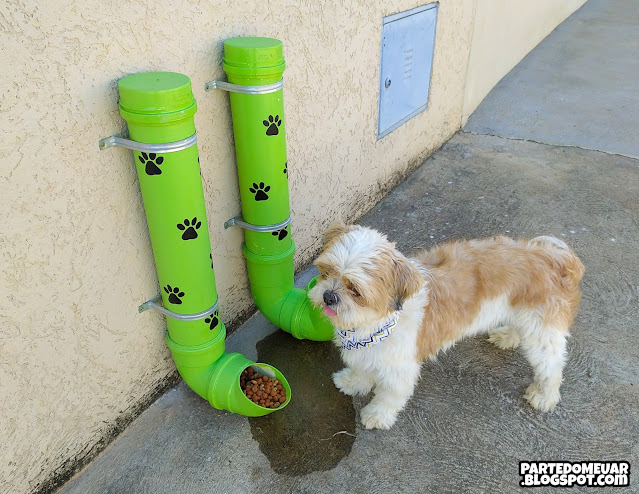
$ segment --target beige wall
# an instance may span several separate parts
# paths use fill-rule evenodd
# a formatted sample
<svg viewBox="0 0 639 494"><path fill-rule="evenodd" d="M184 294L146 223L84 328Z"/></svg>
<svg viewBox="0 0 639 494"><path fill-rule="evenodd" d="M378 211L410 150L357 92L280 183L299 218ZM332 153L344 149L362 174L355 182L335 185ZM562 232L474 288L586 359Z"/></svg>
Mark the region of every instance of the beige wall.
<svg viewBox="0 0 639 494"><path fill-rule="evenodd" d="M429 108L380 141L376 140L378 69L382 17L421 5L415 0L297 2L161 0L154 2L80 0L11 0L0 5L0 107L2 111L0 153L0 249L2 264L0 291L0 439L3 449L0 465L0 492L27 493L86 457L110 437L114 427L131 417L175 371L164 341L165 319L154 312L137 313L137 305L159 292L132 155L120 148L99 152L97 139L126 130L117 110L117 80L128 73L153 70L171 70L190 75L200 111L195 116L222 318L230 322L252 307L241 249L242 235L240 229L223 230L223 222L240 211L227 93L204 93L204 82L221 77L221 43L228 37L257 34L282 39L287 63L285 94L293 231L297 245L296 266L306 265L319 248L322 231L334 217L356 218L461 127L475 6L471 0L441 0ZM529 29L536 37L557 20ZM541 20L527 16L525 20L533 25ZM518 57L508 51L511 65Z"/></svg>
<svg viewBox="0 0 639 494"><path fill-rule="evenodd" d="M587 0L476 0L476 7L464 102L462 126L489 92L517 63L558 25Z"/></svg>

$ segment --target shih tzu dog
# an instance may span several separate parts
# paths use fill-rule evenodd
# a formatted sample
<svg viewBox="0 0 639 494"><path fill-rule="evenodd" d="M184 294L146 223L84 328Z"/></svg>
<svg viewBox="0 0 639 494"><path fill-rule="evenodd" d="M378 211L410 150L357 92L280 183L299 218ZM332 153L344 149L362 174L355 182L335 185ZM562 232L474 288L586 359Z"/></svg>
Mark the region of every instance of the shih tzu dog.
<svg viewBox="0 0 639 494"><path fill-rule="evenodd" d="M486 333L490 342L503 349L513 349L520 346L534 370L534 379L523 396L533 407L543 412L551 411L560 400L560 387L566 356L566 340L580 300L579 283L585 272L583 264L563 241L545 235L529 240L514 240L504 237L446 243L407 259L383 234L365 227L336 224L327 230L325 247L315 262L321 276L308 294L314 304L321 306L335 328L335 342L340 346L345 368L333 375L334 384L347 395L366 394L374 389L374 397L361 411L362 424L367 428L389 429L409 399L419 378L421 363L466 337Z"/></svg>

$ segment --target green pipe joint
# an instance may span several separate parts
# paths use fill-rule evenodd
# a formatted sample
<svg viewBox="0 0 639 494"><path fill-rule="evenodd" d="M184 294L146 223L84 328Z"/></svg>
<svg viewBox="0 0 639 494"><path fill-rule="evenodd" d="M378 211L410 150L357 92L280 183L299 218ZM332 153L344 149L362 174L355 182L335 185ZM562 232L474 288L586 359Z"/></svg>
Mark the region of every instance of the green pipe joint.
<svg viewBox="0 0 639 494"><path fill-rule="evenodd" d="M182 74L167 72L151 72L130 75L119 80L120 114L127 121L130 139L108 138L101 141L100 148L120 144L133 150L161 291L163 306L162 312L168 315L166 340L179 373L192 390L215 407L248 416L262 416L284 407L291 398L290 386L282 374L274 367L253 362L238 353L225 353L226 330L217 310L217 295L194 124L193 117L197 109L189 78ZM277 409L261 407L247 398L241 389L239 381L240 373L249 366L281 381L287 393L287 401ZM142 306L155 305L150 302Z"/></svg>
<svg viewBox="0 0 639 494"><path fill-rule="evenodd" d="M223 67L228 77L228 83L213 81L207 85L207 89L215 88L229 90L230 96L242 211L241 221L236 217L224 225L238 224L245 228L245 242L243 246L251 289L256 305L269 321L297 338L324 341L333 339L333 327L320 309L313 306L308 299L307 290L294 288L294 264L293 259L295 248L290 229L290 214L282 78L285 67L281 41L271 38L241 37L225 40Z"/></svg>

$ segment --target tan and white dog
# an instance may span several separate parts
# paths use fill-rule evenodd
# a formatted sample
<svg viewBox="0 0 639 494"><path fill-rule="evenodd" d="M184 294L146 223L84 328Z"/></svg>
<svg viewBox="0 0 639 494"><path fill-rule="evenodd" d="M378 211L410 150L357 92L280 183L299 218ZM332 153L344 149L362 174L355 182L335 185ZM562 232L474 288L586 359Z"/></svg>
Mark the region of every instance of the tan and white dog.
<svg viewBox="0 0 639 494"><path fill-rule="evenodd" d="M500 348L509 349L520 346L534 370L534 380L523 396L535 408L544 412L551 411L560 400L560 387L566 356L566 339L580 300L579 282L585 271L583 264L562 240L545 236L529 240L515 240L505 237L447 243L427 251L421 251L410 259L401 254L383 234L365 227L336 224L327 230L325 247L315 262L322 276L308 294L315 305L322 306L336 330L335 341L340 347L346 367L332 376L335 384L344 394L366 394L374 389L374 397L361 413L362 424L367 428L389 429L410 397L419 378L421 363L463 338L488 332L490 341Z"/></svg>

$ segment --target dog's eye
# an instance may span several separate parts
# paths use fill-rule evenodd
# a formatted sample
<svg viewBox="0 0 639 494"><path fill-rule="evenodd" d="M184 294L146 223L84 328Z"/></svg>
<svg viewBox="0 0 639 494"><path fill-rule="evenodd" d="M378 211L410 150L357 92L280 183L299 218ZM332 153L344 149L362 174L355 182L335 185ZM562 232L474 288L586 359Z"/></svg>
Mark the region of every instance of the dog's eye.
<svg viewBox="0 0 639 494"><path fill-rule="evenodd" d="M351 290L354 296L356 297L360 297L361 295L357 289L353 288Z"/></svg>

